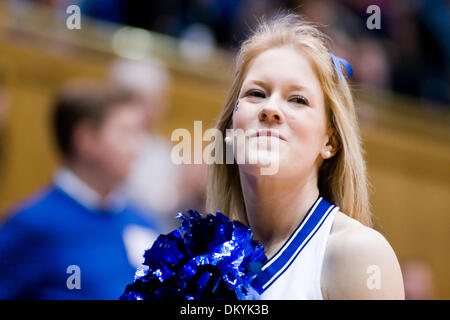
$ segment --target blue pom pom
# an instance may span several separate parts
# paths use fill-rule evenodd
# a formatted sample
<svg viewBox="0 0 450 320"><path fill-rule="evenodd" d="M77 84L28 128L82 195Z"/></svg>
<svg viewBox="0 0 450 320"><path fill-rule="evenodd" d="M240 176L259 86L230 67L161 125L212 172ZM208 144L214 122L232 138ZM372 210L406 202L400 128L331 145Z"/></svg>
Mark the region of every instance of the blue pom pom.
<svg viewBox="0 0 450 320"><path fill-rule="evenodd" d="M197 211L189 210L188 214L180 212L177 217L183 221L180 228L165 235L160 235L149 250L145 252L143 265L138 268L136 272L134 282L128 285L120 298L122 300L172 299L195 300L230 300L258 299L259 295L250 283L261 270L262 266L267 262L263 246L252 238L251 230L238 221L231 221L219 212L202 217Z"/></svg>

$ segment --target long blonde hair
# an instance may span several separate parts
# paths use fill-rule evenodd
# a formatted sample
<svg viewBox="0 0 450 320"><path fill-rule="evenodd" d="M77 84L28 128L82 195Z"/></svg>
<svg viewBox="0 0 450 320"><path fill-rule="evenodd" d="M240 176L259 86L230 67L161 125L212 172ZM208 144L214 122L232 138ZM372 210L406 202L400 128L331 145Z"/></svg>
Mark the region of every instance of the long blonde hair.
<svg viewBox="0 0 450 320"><path fill-rule="evenodd" d="M371 216L368 195L368 184L366 176L366 170L359 130L352 94L347 81L339 78L332 61L329 51L329 39L313 25L302 20L299 15L289 14L268 21L262 22L251 37L246 40L242 45L236 59L236 71L230 92L216 122L215 128L221 131L224 138L226 129L231 126L234 107L250 64L257 56L268 49L285 46L293 46L307 55L320 82L324 94L329 123L334 129L336 139L339 145L338 152L331 158L323 161L319 169L318 186L321 196L340 207L341 211L365 225L371 225ZM246 210L240 182L239 169L237 164L226 164L223 160L222 164L216 163L208 166L207 199L206 207L208 212L221 211L232 219L236 219L248 225Z"/></svg>

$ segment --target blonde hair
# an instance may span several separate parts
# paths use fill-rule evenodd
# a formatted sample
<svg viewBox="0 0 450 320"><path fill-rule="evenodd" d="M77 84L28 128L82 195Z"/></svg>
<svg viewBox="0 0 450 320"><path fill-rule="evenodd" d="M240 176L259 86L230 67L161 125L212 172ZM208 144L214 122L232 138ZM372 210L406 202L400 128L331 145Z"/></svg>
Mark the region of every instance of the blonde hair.
<svg viewBox="0 0 450 320"><path fill-rule="evenodd" d="M225 138L225 130L231 126L234 107L250 64L259 54L272 48L287 46L292 46L300 50L307 55L320 82L324 94L329 123L334 129L334 134L339 146L338 151L332 158L324 160L319 169L318 184L320 195L341 208L344 213L366 225L371 225L371 216L368 195L368 184L366 176L366 169L353 99L348 83L345 79L340 79L334 67L328 48L330 40L315 26L302 20L298 15L288 14L266 22L262 22L252 36L243 43L237 56L236 65L236 73L229 94L216 122L215 128L221 131ZM239 169L237 164L225 164L224 160L222 164L216 163L208 166L207 200L206 207L209 212L220 210L232 219L236 219L248 225L246 210L240 182Z"/></svg>

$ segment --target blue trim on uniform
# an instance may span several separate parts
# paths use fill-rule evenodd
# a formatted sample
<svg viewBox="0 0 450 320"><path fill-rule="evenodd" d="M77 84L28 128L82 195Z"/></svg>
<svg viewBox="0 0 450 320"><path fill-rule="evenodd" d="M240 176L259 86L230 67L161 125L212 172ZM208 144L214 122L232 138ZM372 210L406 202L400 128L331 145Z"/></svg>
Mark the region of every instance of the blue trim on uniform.
<svg viewBox="0 0 450 320"><path fill-rule="evenodd" d="M263 271L252 281L252 286L261 294L285 272L314 235L320 228L335 206L330 203L321 197L319 197L309 211L299 226L294 232L282 248L274 255L274 259L270 259L263 268ZM295 236L289 244L289 242L293 234ZM312 211L315 206L317 207Z"/></svg>

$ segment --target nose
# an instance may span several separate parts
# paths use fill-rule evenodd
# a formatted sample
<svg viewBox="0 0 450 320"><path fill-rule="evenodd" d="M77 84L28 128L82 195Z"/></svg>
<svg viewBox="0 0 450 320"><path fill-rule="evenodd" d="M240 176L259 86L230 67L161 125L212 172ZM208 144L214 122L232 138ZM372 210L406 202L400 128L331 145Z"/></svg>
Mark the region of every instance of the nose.
<svg viewBox="0 0 450 320"><path fill-rule="evenodd" d="M269 124L275 123L276 124L280 124L284 121L283 117L278 108L264 106L260 111L258 115L259 120L262 122L266 122Z"/></svg>

